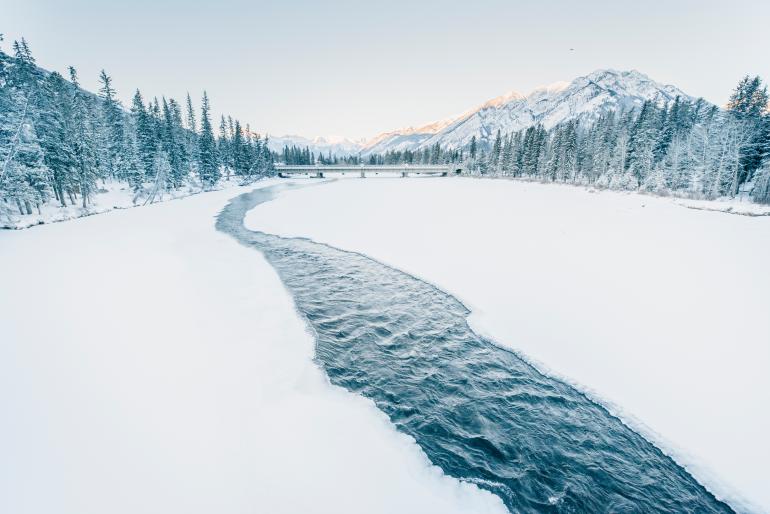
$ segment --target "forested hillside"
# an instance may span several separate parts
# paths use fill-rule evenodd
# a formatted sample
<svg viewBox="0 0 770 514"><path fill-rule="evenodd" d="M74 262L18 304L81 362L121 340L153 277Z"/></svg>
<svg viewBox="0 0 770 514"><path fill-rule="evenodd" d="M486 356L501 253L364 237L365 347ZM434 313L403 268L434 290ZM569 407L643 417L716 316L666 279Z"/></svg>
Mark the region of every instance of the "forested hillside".
<svg viewBox="0 0 770 514"><path fill-rule="evenodd" d="M85 214L96 201L99 194L116 185L129 192L133 204L154 202L167 194L176 195L215 188L222 178L229 178L233 175L247 181L273 173L272 157L265 140L231 117L222 117L215 138L208 95L203 91L200 110L196 112L189 93L183 105L173 98L145 98L137 88L129 109L125 108L117 98L112 78L103 70L99 77L101 87L95 95L79 87L77 72L73 66L68 69L65 77L58 72L50 72L37 67L28 43L23 39L12 43L12 56L0 50L0 211L0 222L9 225L46 207L72 208L77 205Z"/></svg>
<svg viewBox="0 0 770 514"><path fill-rule="evenodd" d="M469 172L485 176L523 177L625 190L641 190L655 193L707 199L748 196L758 202L770 203L770 120L767 88L758 77L746 77L739 82L725 110L700 99L694 100L677 97L671 102L646 101L640 107L606 112L593 121L570 120L547 129L541 124L506 134L498 131L491 147L480 143L475 136L462 148L445 148L438 144L416 151L395 151L369 156L370 163L440 163L449 162L462 163Z"/></svg>

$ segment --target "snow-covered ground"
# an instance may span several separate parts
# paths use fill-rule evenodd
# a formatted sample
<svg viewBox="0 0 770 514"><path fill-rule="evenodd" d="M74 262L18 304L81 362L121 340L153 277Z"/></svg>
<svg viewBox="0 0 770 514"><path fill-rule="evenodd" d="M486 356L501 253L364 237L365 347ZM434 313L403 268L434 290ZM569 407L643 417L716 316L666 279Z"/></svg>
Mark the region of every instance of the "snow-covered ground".
<svg viewBox="0 0 770 514"><path fill-rule="evenodd" d="M232 188L173 201L19 231L0 231L0 506L2 513L272 513L426 513L505 512L497 496L447 477L431 465L413 440L397 432L372 402L330 385L312 360L314 343L275 273L259 253L214 230L214 217L229 198L245 189Z"/></svg>
<svg viewBox="0 0 770 514"><path fill-rule="evenodd" d="M770 310L770 219L688 209L673 200L633 194L589 191L581 188L497 180L447 179L350 179L295 191L254 209L246 220L249 227L283 235L307 236L343 249L356 250L427 280L456 295L472 309L471 322L476 329L529 358L543 370L562 377L591 394L671 454L713 492L740 510L770 511L767 465L770 460L770 338L767 321Z"/></svg>
<svg viewBox="0 0 770 514"><path fill-rule="evenodd" d="M20 229L47 223L63 221L96 214L100 214L117 209L126 209L150 204L147 197L150 191L146 191L137 196L126 182L106 181L99 184L99 191L94 197L91 203L84 209L80 203L63 207L53 200L42 206L39 212L34 208L32 215L20 215L15 210L11 210L10 217L4 216L0 217L0 228L7 228ZM199 194L202 190L198 184L189 183L184 187L168 192L162 191L153 199L153 203L177 199ZM229 181L222 180L218 188L225 189L237 184L235 179ZM150 185L145 187L150 190Z"/></svg>
<svg viewBox="0 0 770 514"><path fill-rule="evenodd" d="M770 216L770 205L753 202L746 198L739 198L737 199L726 199L710 201L704 200L677 199L676 203L689 208L698 210L717 211L734 214L748 216Z"/></svg>

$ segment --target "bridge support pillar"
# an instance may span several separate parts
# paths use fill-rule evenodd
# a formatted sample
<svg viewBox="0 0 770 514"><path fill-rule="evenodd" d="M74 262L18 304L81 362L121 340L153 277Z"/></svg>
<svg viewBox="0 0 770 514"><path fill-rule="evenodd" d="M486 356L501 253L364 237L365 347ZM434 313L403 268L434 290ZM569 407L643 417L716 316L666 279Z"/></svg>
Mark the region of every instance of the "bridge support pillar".
<svg viewBox="0 0 770 514"><path fill-rule="evenodd" d="M366 174L365 176L365 171L362 169L360 173L360 178L365 178Z"/></svg>
<svg viewBox="0 0 770 514"><path fill-rule="evenodd" d="M406 171L402 171L401 176L403 178L407 178L408 176L408 172Z"/></svg>
<svg viewBox="0 0 770 514"><path fill-rule="evenodd" d="M318 171L316 175L317 178L324 178L324 175L322 171Z"/></svg>

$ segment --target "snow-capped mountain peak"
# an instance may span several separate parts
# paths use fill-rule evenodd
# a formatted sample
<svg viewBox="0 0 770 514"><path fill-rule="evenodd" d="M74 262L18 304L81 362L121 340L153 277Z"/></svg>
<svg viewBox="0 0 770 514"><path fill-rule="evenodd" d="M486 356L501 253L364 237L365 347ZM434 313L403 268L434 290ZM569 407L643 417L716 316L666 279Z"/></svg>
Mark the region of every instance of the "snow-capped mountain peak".
<svg viewBox="0 0 770 514"><path fill-rule="evenodd" d="M564 81L559 81L543 86L538 87L534 89L526 96L531 97L536 95L549 94L553 94L558 93L564 90L570 86L570 82Z"/></svg>
<svg viewBox="0 0 770 514"><path fill-rule="evenodd" d="M421 141L417 149L440 143L443 147L454 148L466 146L475 135L480 144L489 144L499 130L503 134L524 129L537 124L550 128L560 123L574 119L589 121L608 111L637 107L647 100L662 103L673 101L676 96L691 98L674 86L658 83L636 70L624 71L601 69L568 82L559 82L535 89L525 96L509 94L486 103L441 131Z"/></svg>
<svg viewBox="0 0 770 514"><path fill-rule="evenodd" d="M498 107L507 103L511 101L525 99L524 95L516 91L510 91L510 92L492 99L486 102L480 106L477 110L480 109L492 107Z"/></svg>
<svg viewBox="0 0 770 514"><path fill-rule="evenodd" d="M626 110L639 106L647 100L661 104L672 101L678 96L688 99L693 99L674 86L659 83L637 70L622 71L611 69L600 69L568 82L556 82L533 90L526 95L513 91L487 101L459 115L418 127L411 126L383 133L367 141L335 140L328 138L316 138L312 140L295 136L271 139L271 148L280 149L285 144L310 147L315 153L358 154L366 155L391 151L418 150L437 144L447 148L467 147L474 135L481 146L492 144L498 130L504 134L541 124L547 129L575 118L588 123L607 111Z"/></svg>

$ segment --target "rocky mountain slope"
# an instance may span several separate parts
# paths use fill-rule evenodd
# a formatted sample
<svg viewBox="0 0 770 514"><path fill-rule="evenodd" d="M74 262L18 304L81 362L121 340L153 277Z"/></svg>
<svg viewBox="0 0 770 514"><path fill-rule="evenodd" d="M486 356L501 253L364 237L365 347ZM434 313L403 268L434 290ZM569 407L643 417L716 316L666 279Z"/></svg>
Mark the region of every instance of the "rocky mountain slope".
<svg viewBox="0 0 770 514"><path fill-rule="evenodd" d="M637 71L622 71L603 69L575 79L570 82L561 82L538 88L526 95L514 91L493 99L456 117L443 120L420 127L412 127L386 132L364 142L345 140L332 144L322 138L314 140L293 136L271 139L271 145L276 149L282 148L284 144L311 147L312 151L326 153L330 150L338 155L384 153L388 151L418 150L438 143L444 148L455 148L467 146L474 135L482 146L491 144L498 130L503 134L527 128L539 123L547 129L566 121L577 119L588 122L611 110L632 109L648 99L660 104L672 101L678 96L688 99L692 98L674 86L660 83Z"/></svg>

